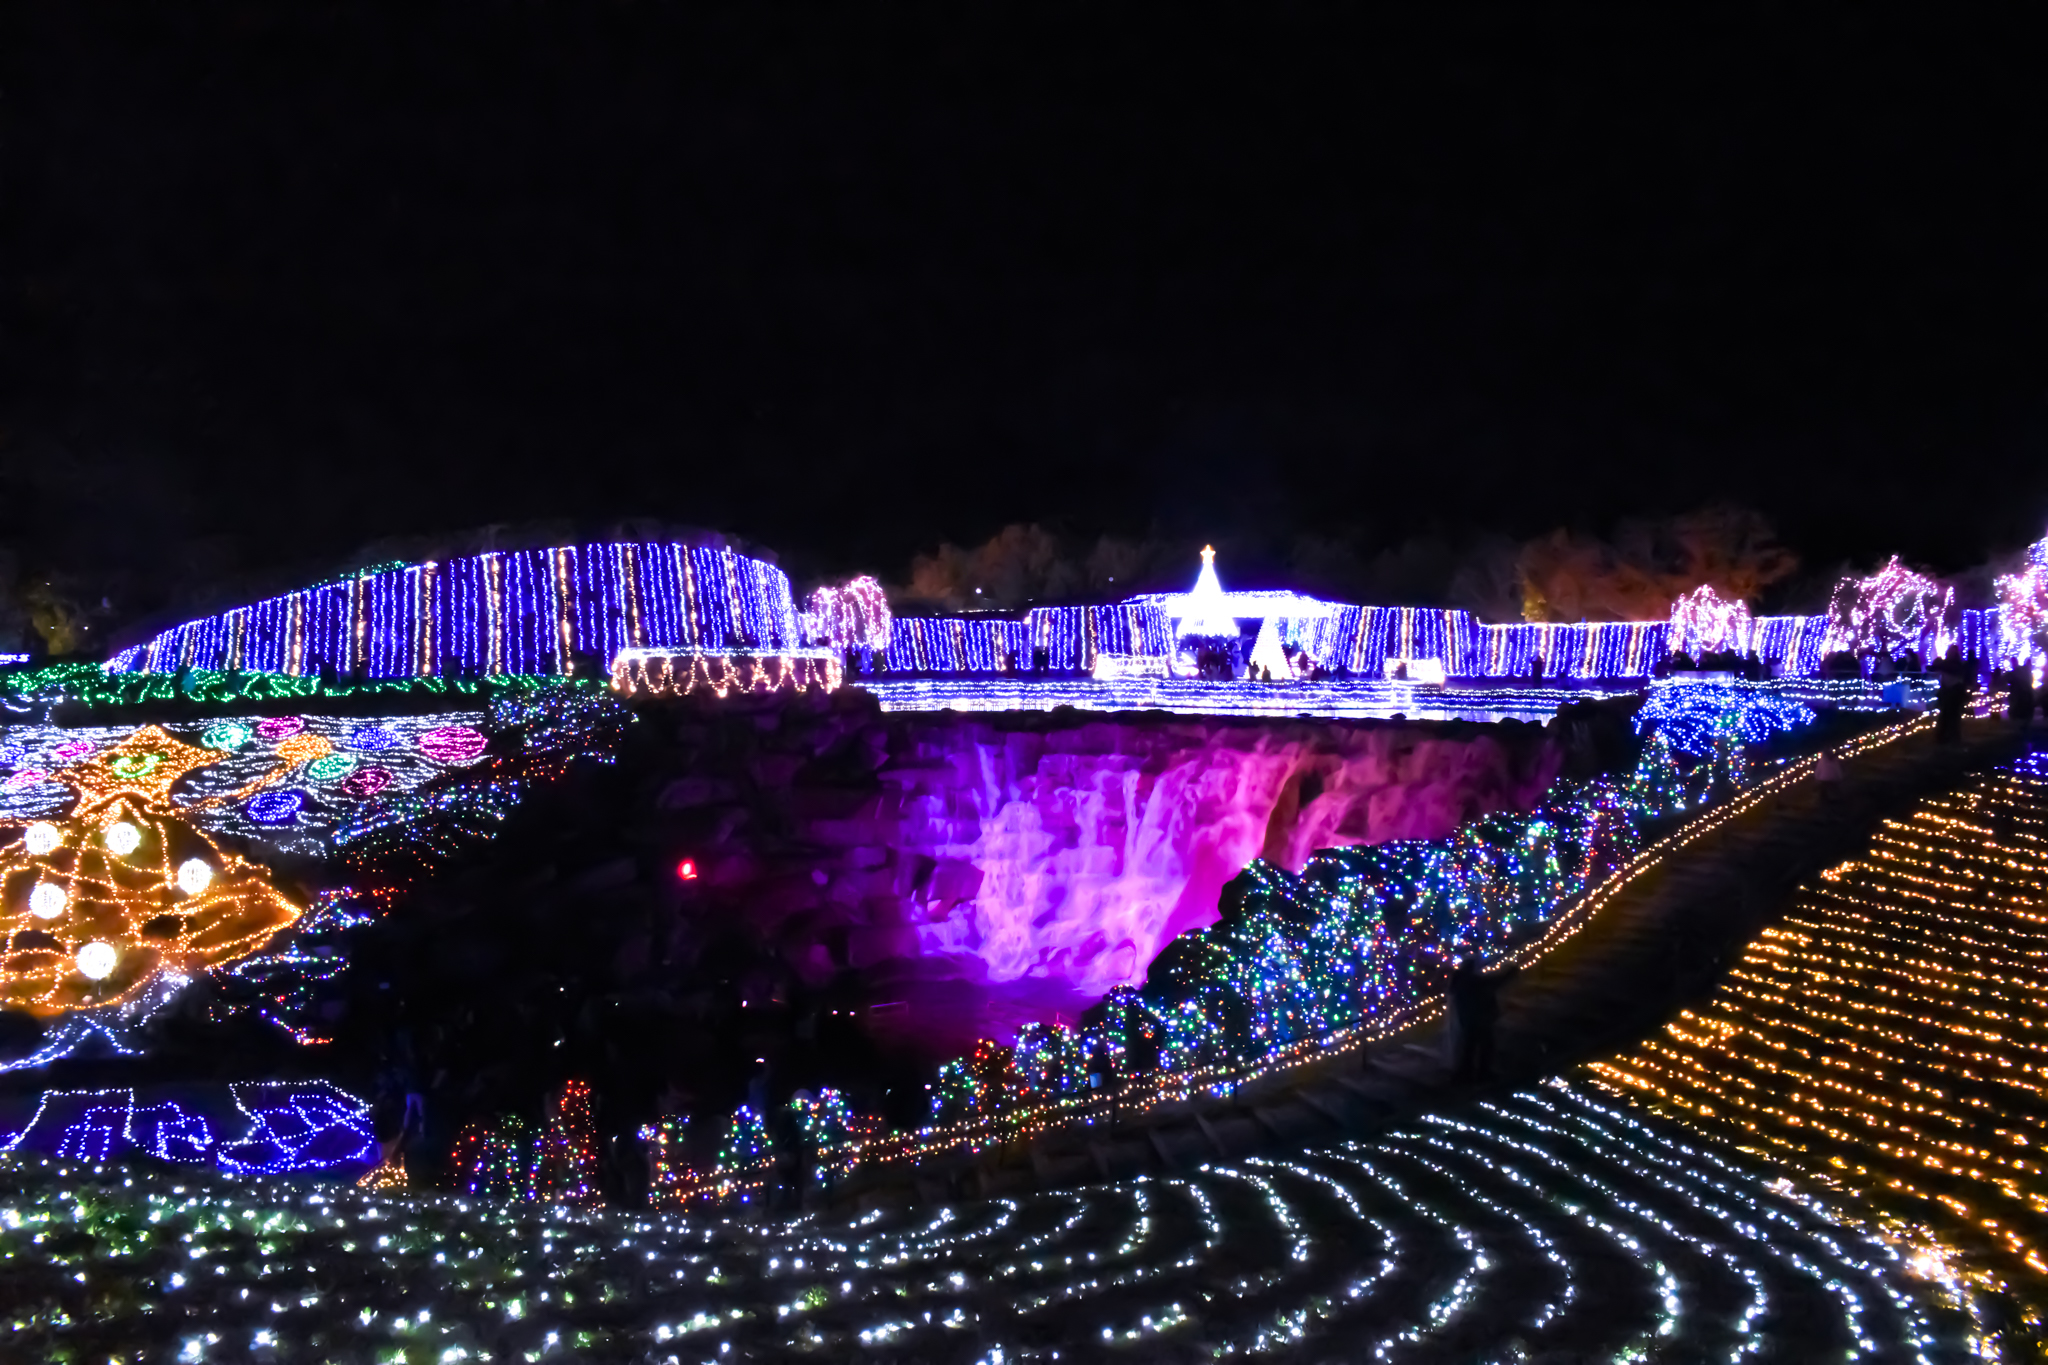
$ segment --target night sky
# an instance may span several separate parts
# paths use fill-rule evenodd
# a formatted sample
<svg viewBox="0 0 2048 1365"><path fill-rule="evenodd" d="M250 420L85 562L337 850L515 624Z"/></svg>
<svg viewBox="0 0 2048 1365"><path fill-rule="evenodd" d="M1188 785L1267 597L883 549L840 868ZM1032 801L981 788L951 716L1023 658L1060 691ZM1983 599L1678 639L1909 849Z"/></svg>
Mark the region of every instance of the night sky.
<svg viewBox="0 0 2048 1365"><path fill-rule="evenodd" d="M333 566L369 542L501 522L716 527L775 549L795 573L902 572L913 552L1017 522L1283 546L1297 531L1352 532L1383 545L1425 532L1529 534L1734 499L1762 509L1810 563L1899 552L1952 569L2040 535L2048 510L2043 84L2033 34L1951 6L1892 20L1845 8L1824 23L1736 5L1680 26L1662 8L1395 6L1364 22L1341 6L652 6L77 5L11 5L0 19L0 538L27 567L119 568L142 599Z"/></svg>

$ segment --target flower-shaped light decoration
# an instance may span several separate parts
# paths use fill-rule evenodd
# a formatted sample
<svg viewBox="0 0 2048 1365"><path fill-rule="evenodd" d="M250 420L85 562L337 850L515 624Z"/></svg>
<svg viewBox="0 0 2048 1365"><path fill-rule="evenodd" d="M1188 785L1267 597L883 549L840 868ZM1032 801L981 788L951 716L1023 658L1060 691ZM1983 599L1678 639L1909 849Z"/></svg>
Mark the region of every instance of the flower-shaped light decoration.
<svg viewBox="0 0 2048 1365"><path fill-rule="evenodd" d="M428 731L419 738L419 749L434 761L449 764L460 764L469 762L482 755L488 744L488 739L484 734L468 726L448 725Z"/></svg>

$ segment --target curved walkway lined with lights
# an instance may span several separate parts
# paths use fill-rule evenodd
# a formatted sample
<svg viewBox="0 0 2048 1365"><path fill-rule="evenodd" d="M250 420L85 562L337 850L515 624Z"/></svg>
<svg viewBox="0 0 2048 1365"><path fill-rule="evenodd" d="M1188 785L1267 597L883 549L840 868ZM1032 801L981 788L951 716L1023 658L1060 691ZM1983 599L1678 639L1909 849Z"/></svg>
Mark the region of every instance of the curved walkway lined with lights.
<svg viewBox="0 0 2048 1365"><path fill-rule="evenodd" d="M1712 987L1798 883L1861 847L1876 822L2018 751L2018 737L2001 720L1969 722L1961 746L1938 746L1929 720L1911 733L1849 758L1843 790L1827 801L1810 778L1797 778L1703 814L1654 850L1636 873L1594 891L1523 957L1529 967L1502 991L1496 1079L1489 1087L1459 1086L1451 1073L1449 1027L1439 1018L1246 1084L1228 1097L1155 1107L1131 1123L1059 1130L1033 1143L926 1162L864 1184L860 1197L938 1198L963 1193L999 1193L1187 1166L1376 1132L1481 1093L1530 1084L1644 1036Z"/></svg>

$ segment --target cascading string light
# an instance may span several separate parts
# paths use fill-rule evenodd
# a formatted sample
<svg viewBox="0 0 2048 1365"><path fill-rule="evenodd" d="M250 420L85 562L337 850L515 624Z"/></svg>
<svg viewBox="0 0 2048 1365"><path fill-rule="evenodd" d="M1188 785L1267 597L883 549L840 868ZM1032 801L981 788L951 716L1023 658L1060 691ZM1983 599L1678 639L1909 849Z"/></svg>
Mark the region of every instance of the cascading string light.
<svg viewBox="0 0 2048 1365"><path fill-rule="evenodd" d="M468 556L436 564L377 566L332 582L172 628L116 656L107 667L113 673L174 674L184 669L393 678L459 674L561 674L580 653L608 662L619 650L649 643L774 651L799 646L802 632L787 578L777 567L719 546L640 543L587 545Z"/></svg>
<svg viewBox="0 0 2048 1365"><path fill-rule="evenodd" d="M1144 595L1113 604L1033 608L1016 621L984 617L892 618L871 578L819 589L799 614L782 571L722 547L618 542L484 555L420 565L386 565L165 631L111 661L115 673L173 674L184 668L303 676L327 671L375 677L563 673L580 654L609 663L621 649L655 647L709 655L728 649L781 653L809 641L864 652L892 673L996 674L1043 665L1061 673L1090 673L1099 659L1169 658L1177 653L1177 626L1199 593ZM1207 610L1235 634L1241 618L1269 622L1291 651L1356 676L1381 677L1389 660L1431 661L1455 678L1529 677L1541 658L1546 676L1583 679L1643 678L1673 652L1720 647L1752 650L1784 675L1812 674L1829 650L1870 646L1939 652L1958 642L1974 657L2037 635L2039 590L2031 563L1990 611L1956 611L1952 594L1894 560L1875 576L1843 580L1827 616L1752 618L1705 586L1679 599L1668 621L1486 624L1457 609L1337 605L1290 593L1217 593Z"/></svg>

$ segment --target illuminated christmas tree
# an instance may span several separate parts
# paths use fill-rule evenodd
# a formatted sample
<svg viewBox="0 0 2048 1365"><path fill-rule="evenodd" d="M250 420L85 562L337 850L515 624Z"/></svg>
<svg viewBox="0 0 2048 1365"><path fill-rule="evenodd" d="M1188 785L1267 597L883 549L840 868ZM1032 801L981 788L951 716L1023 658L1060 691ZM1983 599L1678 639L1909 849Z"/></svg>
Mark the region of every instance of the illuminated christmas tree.
<svg viewBox="0 0 2048 1365"><path fill-rule="evenodd" d="M1880 572L1863 578L1846 577L1838 581L1828 608L1829 628L1825 644L1827 651L1872 651L1886 655L1921 647L1931 633L1940 629L1954 605L1954 590L1908 568L1895 555Z"/></svg>
<svg viewBox="0 0 2048 1365"><path fill-rule="evenodd" d="M1652 819L1687 809L1689 805L1686 777L1677 764L1675 751L1665 735L1659 731L1650 735L1642 755L1625 788L1624 799L1627 806L1643 818Z"/></svg>
<svg viewBox="0 0 2048 1365"><path fill-rule="evenodd" d="M680 1207L698 1183L698 1173L688 1165L686 1144L689 1119L685 1116L666 1115L653 1124L643 1126L637 1134L648 1152L650 1169L649 1204L656 1208L670 1209Z"/></svg>
<svg viewBox="0 0 2048 1365"><path fill-rule="evenodd" d="M359 1188L375 1191L395 1191L407 1188L408 1180L402 1153L396 1153L363 1175L355 1182Z"/></svg>
<svg viewBox="0 0 2048 1365"><path fill-rule="evenodd" d="M1018 1042L1011 1054L1009 1084L1019 1102L1027 1104L1045 1103L1075 1095L1086 1089L1087 1062L1080 1039L1073 1030L1060 1024L1032 1023L1020 1031Z"/></svg>
<svg viewBox="0 0 2048 1365"><path fill-rule="evenodd" d="M749 1106L743 1105L732 1116L718 1155L718 1166L722 1172L744 1171L764 1163L772 1153L772 1140L763 1117Z"/></svg>
<svg viewBox="0 0 2048 1365"><path fill-rule="evenodd" d="M600 1199L597 1183L597 1145L593 1095L588 1084L572 1079L550 1100L547 1126L535 1148L532 1186L535 1199L579 1206L595 1205Z"/></svg>
<svg viewBox="0 0 2048 1365"><path fill-rule="evenodd" d="M815 1158L819 1176L839 1179L850 1172L858 1159L861 1145L874 1125L863 1122L854 1115L843 1094L836 1089L824 1088L814 1097L800 1093L791 1102L805 1143Z"/></svg>
<svg viewBox="0 0 2048 1365"><path fill-rule="evenodd" d="M943 1064L931 1089L931 1116L935 1122L944 1125L968 1120L980 1115L983 1111L981 1082L968 1065L967 1059L954 1059Z"/></svg>
<svg viewBox="0 0 2048 1365"><path fill-rule="evenodd" d="M493 1121L472 1120L458 1137L452 1160L453 1168L469 1194L496 1201L525 1201L534 1198L535 1153L533 1140L524 1121L516 1116L503 1116Z"/></svg>

